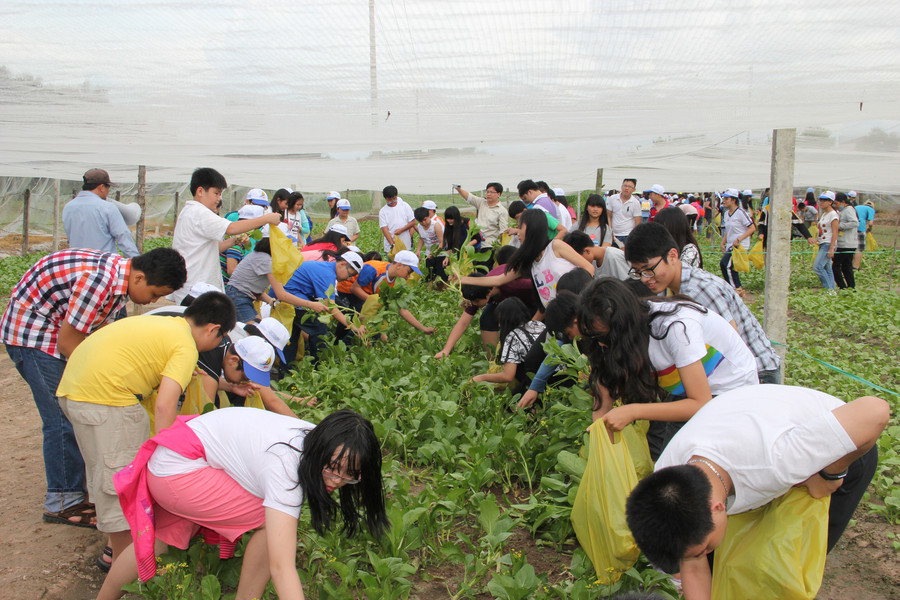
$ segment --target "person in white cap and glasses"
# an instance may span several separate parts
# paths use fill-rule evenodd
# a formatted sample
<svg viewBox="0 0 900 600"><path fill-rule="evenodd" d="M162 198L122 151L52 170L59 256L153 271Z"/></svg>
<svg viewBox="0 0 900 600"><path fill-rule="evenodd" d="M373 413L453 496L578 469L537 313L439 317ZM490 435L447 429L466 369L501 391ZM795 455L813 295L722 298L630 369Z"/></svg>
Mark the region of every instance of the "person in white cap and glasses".
<svg viewBox="0 0 900 600"><path fill-rule="evenodd" d="M829 295L836 295L835 286L836 286L832 267L832 260L834 256L839 232L839 215L834 209L833 205L835 198L835 193L829 190L822 193L819 197L818 237L813 242L811 237L811 243L818 244L818 251L813 266L813 270Z"/></svg>
<svg viewBox="0 0 900 600"><path fill-rule="evenodd" d="M292 362L296 357L300 342L303 337L308 339L307 354L311 356L315 364L318 360L318 354L324 345L324 337L328 332L328 327L317 318L317 314L329 312L340 325L360 336L364 335L364 330L356 328L336 305L330 308L322 300L334 300L337 284L360 273L364 265L362 258L358 253L351 251L342 251L336 257L335 262L319 261L304 261L296 270L284 287L287 292L300 299L299 303L294 304L296 310L290 342L284 351L286 362ZM342 340L349 336L340 331Z"/></svg>
<svg viewBox="0 0 900 600"><path fill-rule="evenodd" d="M141 214L140 207L136 205L126 205L107 201L109 192L116 185L111 182L106 170L94 168L84 173L82 191L64 206L62 216L63 224L70 248L84 248L110 253L121 252L127 259L140 255L128 226L137 222ZM129 215L135 220L128 224L121 208L132 206L137 208L136 214L131 214L134 209L128 208Z"/></svg>
<svg viewBox="0 0 900 600"><path fill-rule="evenodd" d="M190 188L193 199L187 202L179 215L173 236L172 248L181 253L187 266L187 281L183 287L167 297L178 304L196 282L207 282L221 292L224 288L219 257L219 253L238 242L234 239L222 240L227 235L233 236L245 233L269 224L277 225L281 217L273 213L254 218L234 222L219 216L218 212L222 205L222 194L227 185L225 178L216 170L209 168L199 168L192 175Z"/></svg>
<svg viewBox="0 0 900 600"><path fill-rule="evenodd" d="M648 191L652 205L650 209L650 213L649 220L652 221L655 217L657 213L670 205L663 186L659 184L654 184Z"/></svg>
<svg viewBox="0 0 900 600"><path fill-rule="evenodd" d="M351 243L356 241L360 234L360 229L357 221L354 217L350 216L351 204L349 200L345 199L339 199L336 203L337 215L328 222L325 229L327 231L335 225L340 224L345 228L348 236Z"/></svg>
<svg viewBox="0 0 900 600"><path fill-rule="evenodd" d="M756 226L753 220L749 215L740 205L740 193L735 189L728 189L722 195L724 209L721 214L724 233L721 244L721 249L724 254L720 262L720 267L723 278L733 286L740 296L744 296L740 275L734 270L732 262L732 253L735 245L740 244L745 250L749 250L750 238L756 230Z"/></svg>
<svg viewBox="0 0 900 600"><path fill-rule="evenodd" d="M329 209L329 218L332 219L337 216L337 209L336 205L337 201L341 199L341 196L339 192L332 190L327 193L326 197L326 201L328 205Z"/></svg>
<svg viewBox="0 0 900 600"><path fill-rule="evenodd" d="M422 275L419 265L419 260L415 253L406 250L395 253L394 262L389 263L382 261L369 261L365 263L351 289L351 294L359 300L359 308L371 294L377 294L382 286L393 287L399 280L409 278L412 273ZM430 335L434 333L434 327L425 327L408 309L400 308L398 312L402 318L415 328L423 333Z"/></svg>

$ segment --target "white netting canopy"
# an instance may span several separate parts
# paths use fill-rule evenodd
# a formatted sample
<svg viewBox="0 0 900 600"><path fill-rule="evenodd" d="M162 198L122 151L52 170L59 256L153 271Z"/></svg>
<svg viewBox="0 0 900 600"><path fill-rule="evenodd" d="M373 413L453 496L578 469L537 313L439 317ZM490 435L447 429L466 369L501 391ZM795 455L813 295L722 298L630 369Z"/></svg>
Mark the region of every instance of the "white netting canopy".
<svg viewBox="0 0 900 600"><path fill-rule="evenodd" d="M576 189L592 188L597 168L604 168L606 187L617 187L623 176L638 176L640 187L660 183L670 189L762 188L768 185L772 128L798 129L796 185L900 193L896 173L900 157L900 4L895 0L836 1L607 0L601 1L519 0L334 0L180 1L12 0L0 4L0 141L0 175L77 179L88 167L104 167L120 180L134 181L137 164L146 164L150 182L185 182L196 166L214 166L234 184L275 188L294 183L304 190L377 189L391 183L408 192L446 192L452 182L477 189L493 179L508 185L529 177Z"/></svg>

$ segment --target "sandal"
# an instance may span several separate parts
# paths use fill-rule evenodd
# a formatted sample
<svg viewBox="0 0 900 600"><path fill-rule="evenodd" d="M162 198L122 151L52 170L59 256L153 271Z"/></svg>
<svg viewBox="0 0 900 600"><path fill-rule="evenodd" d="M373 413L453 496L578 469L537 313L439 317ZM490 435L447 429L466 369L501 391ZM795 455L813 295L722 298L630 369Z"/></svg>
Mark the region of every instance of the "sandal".
<svg viewBox="0 0 900 600"><path fill-rule="evenodd" d="M55 523L87 528L91 528L96 529L96 510L94 504L87 502L82 502L56 513L51 513L45 512L43 515L43 521L49 523Z"/></svg>
<svg viewBox="0 0 900 600"><path fill-rule="evenodd" d="M101 571L105 572L109 572L112 564L112 550L109 546L105 546L101 555L97 557L96 561L96 565Z"/></svg>

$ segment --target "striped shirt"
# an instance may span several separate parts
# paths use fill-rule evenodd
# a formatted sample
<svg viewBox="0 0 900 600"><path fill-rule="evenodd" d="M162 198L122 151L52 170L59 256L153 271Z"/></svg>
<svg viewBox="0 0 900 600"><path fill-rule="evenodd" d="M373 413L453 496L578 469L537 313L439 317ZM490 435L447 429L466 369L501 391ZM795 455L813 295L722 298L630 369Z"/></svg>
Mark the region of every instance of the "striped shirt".
<svg viewBox="0 0 900 600"><path fill-rule="evenodd" d="M57 347L57 338L62 322L67 322L80 332L89 333L107 322L111 322L127 302L128 277L131 269L130 260L114 254L82 249L70 249L56 252L42 258L28 270L12 291L10 302L0 321L0 335L4 344L38 349L57 358L63 358Z"/></svg>
<svg viewBox="0 0 900 600"><path fill-rule="evenodd" d="M699 304L716 312L727 321L735 321L739 335L754 355L758 371L768 371L778 369L780 365L780 359L773 349L764 330L757 319L736 293L733 287L724 280L701 269L682 264L682 273L679 293L690 297Z"/></svg>

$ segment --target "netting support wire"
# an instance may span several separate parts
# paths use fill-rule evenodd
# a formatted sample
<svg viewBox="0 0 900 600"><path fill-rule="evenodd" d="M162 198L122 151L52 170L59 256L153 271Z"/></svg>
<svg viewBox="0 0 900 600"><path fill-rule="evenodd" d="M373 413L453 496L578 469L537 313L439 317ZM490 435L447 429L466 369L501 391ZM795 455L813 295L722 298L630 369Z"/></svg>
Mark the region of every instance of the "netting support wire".
<svg viewBox="0 0 900 600"><path fill-rule="evenodd" d="M29 220L31 189L25 189L23 196L23 214L22 247L21 253L24 255L28 253L29 243Z"/></svg>
<svg viewBox="0 0 900 600"><path fill-rule="evenodd" d="M136 226L135 235L137 248L143 254L144 240L144 232L146 216L146 165L139 165L138 170L138 185L136 197L137 203L141 210L141 214Z"/></svg>
<svg viewBox="0 0 900 600"><path fill-rule="evenodd" d="M768 221L765 290L764 325L769 339L786 345L787 333L788 295L791 269L790 244L792 226L791 217L794 171L796 129L775 129L773 133L770 184L770 204ZM775 346L781 360L781 368L783 373L785 353L784 346Z"/></svg>

